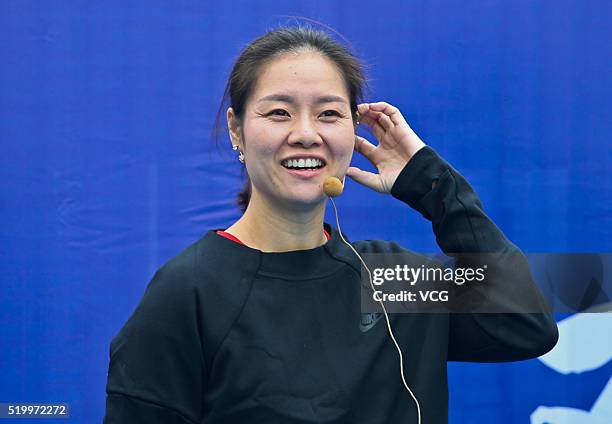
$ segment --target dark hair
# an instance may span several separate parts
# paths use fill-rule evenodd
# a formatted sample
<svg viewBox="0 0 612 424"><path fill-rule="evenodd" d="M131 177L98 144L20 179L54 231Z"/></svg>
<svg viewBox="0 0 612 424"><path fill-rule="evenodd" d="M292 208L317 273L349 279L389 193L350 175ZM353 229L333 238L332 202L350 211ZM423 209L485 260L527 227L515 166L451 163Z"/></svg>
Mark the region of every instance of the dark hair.
<svg viewBox="0 0 612 424"><path fill-rule="evenodd" d="M228 100L240 125L242 124L246 104L253 91L263 65L283 54L306 50L317 52L323 55L333 62L339 69L347 86L353 120L357 122L357 104L362 99L364 87L366 83L362 64L347 48L335 40L325 31L314 29L309 26L297 26L293 27L282 27L271 31L259 37L247 45L240 54L234 64L225 88L223 99L217 115L215 129L221 128L219 124ZM242 191L238 194L237 202L243 213L249 203L251 192L251 184L247 174L247 181Z"/></svg>

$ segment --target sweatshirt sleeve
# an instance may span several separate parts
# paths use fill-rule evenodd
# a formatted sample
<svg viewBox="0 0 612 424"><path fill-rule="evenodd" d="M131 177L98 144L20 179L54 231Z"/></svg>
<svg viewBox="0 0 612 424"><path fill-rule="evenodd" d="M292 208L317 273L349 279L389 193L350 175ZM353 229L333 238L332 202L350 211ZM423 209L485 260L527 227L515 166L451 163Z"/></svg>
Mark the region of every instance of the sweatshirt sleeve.
<svg viewBox="0 0 612 424"><path fill-rule="evenodd" d="M128 321L112 341L110 347L110 361L108 370L105 424L190 424L200 422L202 397L206 372L198 323L198 299L191 280L192 271L186 262L173 260L160 269L149 284L141 301Z"/></svg>
<svg viewBox="0 0 612 424"><path fill-rule="evenodd" d="M391 195L409 205L431 221L436 240L442 251L455 257L458 267L462 260L470 261L475 253L495 254L497 258L494 276L488 279L487 301L499 306L503 313L450 313L448 359L456 361L493 362L522 360L540 356L553 348L559 338L555 321L531 276L527 260L519 249L511 243L485 213L479 198L468 182L430 147L426 146L415 154L401 172L392 188ZM521 305L526 301L542 306L536 312L525 312Z"/></svg>

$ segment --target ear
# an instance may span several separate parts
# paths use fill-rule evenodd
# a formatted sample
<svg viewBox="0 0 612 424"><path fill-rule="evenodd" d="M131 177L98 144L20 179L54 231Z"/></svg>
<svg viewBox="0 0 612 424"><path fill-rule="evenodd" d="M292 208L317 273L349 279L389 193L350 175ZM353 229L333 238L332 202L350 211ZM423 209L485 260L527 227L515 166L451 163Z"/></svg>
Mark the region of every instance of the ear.
<svg viewBox="0 0 612 424"><path fill-rule="evenodd" d="M237 145L242 151L242 141L241 130L240 125L238 119L235 115L233 110L230 106L227 111L227 121L230 138L232 145Z"/></svg>

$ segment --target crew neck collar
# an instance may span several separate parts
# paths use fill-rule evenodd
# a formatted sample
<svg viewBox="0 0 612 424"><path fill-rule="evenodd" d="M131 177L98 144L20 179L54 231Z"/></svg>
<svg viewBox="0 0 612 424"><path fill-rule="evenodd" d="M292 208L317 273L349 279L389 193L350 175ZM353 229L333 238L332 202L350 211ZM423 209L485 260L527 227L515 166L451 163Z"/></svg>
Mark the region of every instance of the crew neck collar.
<svg viewBox="0 0 612 424"><path fill-rule="evenodd" d="M299 280L316 278L325 276L337 271L338 268L344 266L351 256L346 253L351 251L340 238L338 231L325 222L323 227L330 235L330 239L324 244L315 248L282 252L264 252L236 242L216 233L217 229L209 230L204 237L204 241L211 244L215 248L226 252L232 263L242 263L249 264L258 263L257 272L261 274L292 280Z"/></svg>

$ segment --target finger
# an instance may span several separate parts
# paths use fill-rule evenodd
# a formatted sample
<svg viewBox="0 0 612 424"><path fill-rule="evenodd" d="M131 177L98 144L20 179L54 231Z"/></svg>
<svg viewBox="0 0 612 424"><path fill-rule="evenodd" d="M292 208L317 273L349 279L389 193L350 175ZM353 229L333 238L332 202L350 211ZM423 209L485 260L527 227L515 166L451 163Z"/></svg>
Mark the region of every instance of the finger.
<svg viewBox="0 0 612 424"><path fill-rule="evenodd" d="M390 117L381 112L377 112L369 109L367 117L368 116L370 116L378 122L385 131L389 131L393 129L396 125L391 121Z"/></svg>
<svg viewBox="0 0 612 424"><path fill-rule="evenodd" d="M379 141L379 145L383 145L389 147L393 147L396 143L395 139L392 132L396 127L395 125L388 116L380 112L375 112L370 110L370 115L376 113L378 125L385 130L383 134L376 136Z"/></svg>
<svg viewBox="0 0 612 424"><path fill-rule="evenodd" d="M376 138L378 140L382 139L384 136L386 131L385 130L378 121L374 119L370 116L364 116L361 118L361 122L369 127Z"/></svg>
<svg viewBox="0 0 612 424"><path fill-rule="evenodd" d="M369 108L374 111L381 112L388 116L395 125L400 125L406 122L403 116L399 110L395 107L385 102L377 102L375 103L369 103Z"/></svg>
<svg viewBox="0 0 612 424"><path fill-rule="evenodd" d="M364 171L356 167L351 166L347 170L347 174L350 178L358 183L377 191L381 192L382 186L380 180L379 175L366 171Z"/></svg>
<svg viewBox="0 0 612 424"><path fill-rule="evenodd" d="M356 135L355 138L355 150L362 154L363 155L367 158L369 158L371 154L376 148L376 146L374 145L366 139L362 137Z"/></svg>
<svg viewBox="0 0 612 424"><path fill-rule="evenodd" d="M369 126L372 130L374 130L376 126L380 127L380 130L385 131L384 129L378 121L378 120L373 117L370 115L362 115L360 118L360 122L365 124Z"/></svg>
<svg viewBox="0 0 612 424"><path fill-rule="evenodd" d="M358 104L357 107L359 113L362 114L366 113L369 109L369 104L367 103L360 103L362 104Z"/></svg>

